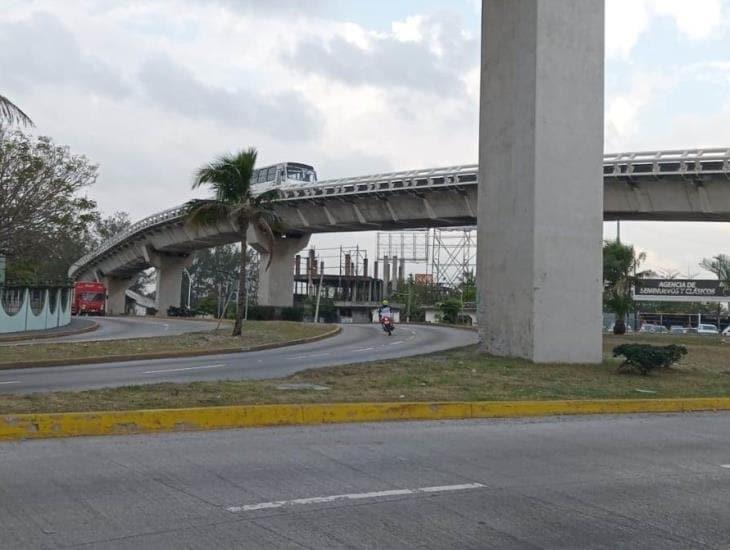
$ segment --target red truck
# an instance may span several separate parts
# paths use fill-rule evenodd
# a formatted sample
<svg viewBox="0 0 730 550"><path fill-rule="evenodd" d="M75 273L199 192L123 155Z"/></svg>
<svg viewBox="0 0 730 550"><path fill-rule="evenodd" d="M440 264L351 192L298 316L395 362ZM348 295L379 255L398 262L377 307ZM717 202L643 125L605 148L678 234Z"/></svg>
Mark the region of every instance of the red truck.
<svg viewBox="0 0 730 550"><path fill-rule="evenodd" d="M97 282L77 281L74 285L74 292L72 306L72 314L77 315L105 315L106 295L106 289L103 283Z"/></svg>

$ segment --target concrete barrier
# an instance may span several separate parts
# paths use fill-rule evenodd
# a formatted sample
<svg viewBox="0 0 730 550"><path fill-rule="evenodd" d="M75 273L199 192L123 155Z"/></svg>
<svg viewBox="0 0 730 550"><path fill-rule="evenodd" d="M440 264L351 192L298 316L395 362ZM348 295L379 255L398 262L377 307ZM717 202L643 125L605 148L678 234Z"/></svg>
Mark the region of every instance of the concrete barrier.
<svg viewBox="0 0 730 550"><path fill-rule="evenodd" d="M24 439L211 430L237 428L389 421L500 418L566 415L730 411L730 397L711 398L635 399L552 401L360 403L254 405L173 409L72 413L30 414L9 414L0 416L0 440L20 440Z"/></svg>

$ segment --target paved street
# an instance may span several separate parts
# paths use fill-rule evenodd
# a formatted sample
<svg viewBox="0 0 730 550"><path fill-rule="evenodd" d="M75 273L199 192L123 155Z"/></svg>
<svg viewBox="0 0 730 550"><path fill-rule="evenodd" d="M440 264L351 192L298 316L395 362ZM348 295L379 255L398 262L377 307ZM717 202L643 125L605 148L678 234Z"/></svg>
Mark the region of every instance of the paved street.
<svg viewBox="0 0 730 550"><path fill-rule="evenodd" d="M74 320L87 322L92 321L99 325L98 329L90 332L53 338L46 338L19 342L5 343L9 345L26 344L26 345L54 343L59 342L81 342L128 339L179 335L194 332L200 332L214 330L216 326L216 322L196 320L170 319L159 319L152 317L91 317L89 318L74 318Z"/></svg>
<svg viewBox="0 0 730 550"><path fill-rule="evenodd" d="M415 548L729 548L730 540L730 414L687 414L677 415L554 418L528 420L369 424L36 441L0 444L0 529L4 548Z"/></svg>
<svg viewBox="0 0 730 550"><path fill-rule="evenodd" d="M433 326L417 326L399 325L391 337L387 336L378 325L345 325L341 334L317 342L256 352L174 359L135 361L89 365L0 370L0 393L24 393L44 391L69 390L164 382L189 382L199 380L243 379L260 379L286 376L304 369L408 356L444 350L477 342L477 333L472 331Z"/></svg>

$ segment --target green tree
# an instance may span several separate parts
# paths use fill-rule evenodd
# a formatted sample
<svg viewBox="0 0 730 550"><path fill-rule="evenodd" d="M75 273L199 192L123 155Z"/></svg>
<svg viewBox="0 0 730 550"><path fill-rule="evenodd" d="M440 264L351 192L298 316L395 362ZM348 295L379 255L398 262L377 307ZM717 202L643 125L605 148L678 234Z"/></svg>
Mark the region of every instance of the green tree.
<svg viewBox="0 0 730 550"><path fill-rule="evenodd" d="M81 193L96 181L97 167L83 156L72 154L67 147L55 145L49 137L32 138L18 130L12 131L0 125L0 249L8 254L8 279L20 282L65 279L68 267L86 251L89 227L98 216L95 203Z"/></svg>
<svg viewBox="0 0 730 550"><path fill-rule="evenodd" d="M634 304L632 291L637 279L645 276L647 272L638 272L638 267L645 259L645 252L637 254L633 246L624 244L619 241L605 241L603 249L604 307L616 314L614 329L614 334L624 334L626 330L625 321L626 315L633 310Z"/></svg>
<svg viewBox="0 0 730 550"><path fill-rule="evenodd" d="M462 309L463 303L458 299L450 298L440 303L440 308L442 315L442 321L446 323L455 324L458 322L459 315Z"/></svg>
<svg viewBox="0 0 730 550"><path fill-rule="evenodd" d="M14 124L17 123L26 126L33 126L33 123L29 116L11 101L6 97L0 94L0 124L4 121L10 124Z"/></svg>
<svg viewBox="0 0 730 550"><path fill-rule="evenodd" d="M730 290L730 256L723 254L719 254L711 258L706 258L701 261L699 265L704 269L714 274L718 278L721 287L725 290Z"/></svg>
<svg viewBox="0 0 730 550"><path fill-rule="evenodd" d="M268 239L269 267L274 245L274 237L272 226L276 220L271 201L276 195L275 191L254 196L251 191L251 179L258 154L253 147L248 150L222 156L198 170L192 188L207 185L214 191L214 198L206 200L195 200L188 203L188 218L190 223L194 225L214 224L223 219L234 221L238 228L241 250L247 250L247 232L251 223ZM247 263L247 254L241 254L240 259L238 287L239 288L236 318L233 331L233 337L241 335L245 306Z"/></svg>

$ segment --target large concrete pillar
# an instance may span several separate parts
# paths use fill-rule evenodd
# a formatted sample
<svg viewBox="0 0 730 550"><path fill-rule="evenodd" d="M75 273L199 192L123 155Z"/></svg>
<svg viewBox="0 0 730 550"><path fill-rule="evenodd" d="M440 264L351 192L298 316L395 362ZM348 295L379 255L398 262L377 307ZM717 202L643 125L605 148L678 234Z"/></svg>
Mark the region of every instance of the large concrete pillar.
<svg viewBox="0 0 730 550"><path fill-rule="evenodd" d="M268 270L265 269L269 259L269 253L264 240L257 240L254 235L255 231L249 231L249 242L260 253L259 268L258 297L259 305L282 307L291 307L293 303L293 291L294 277L293 260L296 254L308 245L310 236L306 235L299 238L276 238L272 261ZM318 281L313 281L316 286Z"/></svg>
<svg viewBox="0 0 730 550"><path fill-rule="evenodd" d="M106 315L122 315L126 314L126 292L137 280L137 276L126 278L97 275L97 279L105 285L107 294L106 307Z"/></svg>
<svg viewBox="0 0 730 550"><path fill-rule="evenodd" d="M539 362L601 362L601 285L604 12L604 0L483 0L478 221L478 283L480 295L479 324L485 350L496 355L524 357Z"/></svg>
<svg viewBox="0 0 730 550"><path fill-rule="evenodd" d="M169 307L180 307L183 275L184 269L191 266L194 258L192 254L168 254L155 251L150 247L145 247L145 257L149 264L154 266L157 272L156 291L157 316L166 316Z"/></svg>

